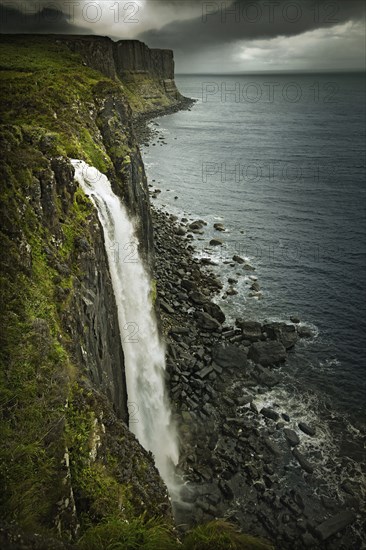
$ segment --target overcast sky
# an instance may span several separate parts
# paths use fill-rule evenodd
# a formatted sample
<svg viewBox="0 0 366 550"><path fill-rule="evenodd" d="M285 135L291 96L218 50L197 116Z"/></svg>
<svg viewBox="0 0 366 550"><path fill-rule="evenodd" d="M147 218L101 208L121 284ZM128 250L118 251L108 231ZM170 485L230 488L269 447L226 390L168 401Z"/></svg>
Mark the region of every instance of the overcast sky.
<svg viewBox="0 0 366 550"><path fill-rule="evenodd" d="M79 33L109 36L115 40L137 38L152 47L171 48L175 51L176 72L216 73L279 70L312 70L365 69L365 4L363 0L301 0L293 1L271 0L229 0L225 1L187 0L63 0L41 1L31 0L1 0L0 29L2 33Z"/></svg>

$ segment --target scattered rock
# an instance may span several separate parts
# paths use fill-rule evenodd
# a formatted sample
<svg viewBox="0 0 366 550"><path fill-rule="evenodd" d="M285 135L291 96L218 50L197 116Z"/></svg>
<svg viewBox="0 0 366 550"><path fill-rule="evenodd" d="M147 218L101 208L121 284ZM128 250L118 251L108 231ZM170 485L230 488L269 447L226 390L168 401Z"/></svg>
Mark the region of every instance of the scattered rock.
<svg viewBox="0 0 366 550"><path fill-rule="evenodd" d="M243 336L248 340L254 342L260 340L262 337L262 327L260 323L255 321L245 321L241 319L237 319L236 324L242 331Z"/></svg>
<svg viewBox="0 0 366 550"><path fill-rule="evenodd" d="M260 341L252 344L249 349L248 358L253 360L254 362L263 366L268 366L277 365L285 361L287 356L285 347L280 342L274 341Z"/></svg>
<svg viewBox="0 0 366 550"><path fill-rule="evenodd" d="M314 335L313 331L310 327L303 325L298 325L297 327L297 331L300 338L312 338Z"/></svg>
<svg viewBox="0 0 366 550"><path fill-rule="evenodd" d="M207 302L203 304L203 308L209 315L215 319L220 323L224 323L226 318L224 313L220 307L216 304L212 302L209 302L205 301Z"/></svg>
<svg viewBox="0 0 366 550"><path fill-rule="evenodd" d="M315 528L315 535L322 541L326 540L337 533L345 528L354 522L356 518L355 514L351 511L345 510L330 518L323 522Z"/></svg>
<svg viewBox="0 0 366 550"><path fill-rule="evenodd" d="M209 244L212 246L221 246L223 243L224 242L218 239L211 239Z"/></svg>
<svg viewBox="0 0 366 550"><path fill-rule="evenodd" d="M215 229L221 232L224 232L225 230L225 228L223 224L221 223L215 223L214 226Z"/></svg>
<svg viewBox="0 0 366 550"><path fill-rule="evenodd" d="M225 347L221 345L216 346L213 350L212 355L214 362L218 365L225 369L228 368L237 368L242 369L247 367L247 358L245 353L235 345L231 344Z"/></svg>
<svg viewBox="0 0 366 550"><path fill-rule="evenodd" d="M294 315L295 316L291 316L290 319L290 321L295 324L299 324L300 323L300 319L299 317Z"/></svg>
<svg viewBox="0 0 366 550"><path fill-rule="evenodd" d="M209 313L203 312L197 312L196 314L197 322L200 327L201 328L208 331L214 331L220 328L221 326L219 322L208 314Z"/></svg>
<svg viewBox="0 0 366 550"><path fill-rule="evenodd" d="M244 264L245 262L245 260L239 256L237 255L235 255L232 257L233 261L234 261L240 264Z"/></svg>
<svg viewBox="0 0 366 550"><path fill-rule="evenodd" d="M288 428L284 428L284 433L287 440L291 446L295 446L299 444L300 442L300 440L298 436L295 431Z"/></svg>
<svg viewBox="0 0 366 550"><path fill-rule="evenodd" d="M170 314L174 314L174 309L166 302L162 299L159 300L159 301L161 309L167 313Z"/></svg>
<svg viewBox="0 0 366 550"><path fill-rule="evenodd" d="M271 408L263 407L260 411L261 414L265 417L276 421L277 420L279 419L279 414Z"/></svg>
<svg viewBox="0 0 366 550"><path fill-rule="evenodd" d="M301 422L297 424L301 431L310 436L314 436L316 434L316 430L315 429L304 422Z"/></svg>
<svg viewBox="0 0 366 550"><path fill-rule="evenodd" d="M296 447L292 452L294 457L296 458L300 465L303 470L310 474L312 474L314 470L314 468L310 463L304 456Z"/></svg>

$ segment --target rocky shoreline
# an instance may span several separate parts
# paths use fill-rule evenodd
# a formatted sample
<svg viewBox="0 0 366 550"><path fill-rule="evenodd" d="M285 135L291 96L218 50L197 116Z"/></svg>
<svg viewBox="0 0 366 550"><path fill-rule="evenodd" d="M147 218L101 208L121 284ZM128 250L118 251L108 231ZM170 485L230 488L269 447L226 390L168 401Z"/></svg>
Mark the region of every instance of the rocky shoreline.
<svg viewBox="0 0 366 550"><path fill-rule="evenodd" d="M181 218L152 207L155 250L155 278L157 285L157 302L162 330L167 343L167 385L180 439L181 454L177 473L184 481L181 503L175 503L176 520L182 531L194 524L218 518L224 518L238 524L243 531L267 538L279 548L297 549L310 548L347 550L365 547L362 533L364 526L360 515L361 495L353 482L343 482L338 492L328 485L322 475L323 460L321 446L316 438L316 427L301 421L294 421L277 403L258 407L258 396L280 383L282 366L300 338L310 338L313 332L294 316L287 322L260 322L240 318L232 325L226 323L225 314L214 300L224 285L211 269L209 257L194 258L194 241L206 221ZM151 115L138 121L138 134L140 143L152 138L158 138L158 133L150 128L143 131ZM239 256L233 256L232 265L246 273L254 268ZM252 293L261 293L253 276ZM313 451L309 457L306 445L310 440ZM150 184L152 198L159 192ZM155 143L164 144L163 138Z"/></svg>

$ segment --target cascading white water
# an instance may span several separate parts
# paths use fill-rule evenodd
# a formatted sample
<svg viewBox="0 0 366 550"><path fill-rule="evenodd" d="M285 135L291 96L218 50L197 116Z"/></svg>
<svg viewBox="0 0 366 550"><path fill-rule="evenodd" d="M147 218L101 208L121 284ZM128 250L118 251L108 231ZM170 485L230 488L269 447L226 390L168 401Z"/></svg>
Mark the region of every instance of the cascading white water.
<svg viewBox="0 0 366 550"><path fill-rule="evenodd" d="M130 428L144 447L152 452L155 458L155 463L173 498L177 500L179 491L174 475L174 466L178 460L178 445L176 431L172 423L169 403L166 395L164 379L165 365L165 348L160 339L151 294L151 281L137 250L138 242L133 224L128 215L125 207L114 193L107 177L83 161L71 160L75 170L75 178L95 205L103 228L110 272L118 310L119 326L125 359L125 367L130 416Z"/></svg>

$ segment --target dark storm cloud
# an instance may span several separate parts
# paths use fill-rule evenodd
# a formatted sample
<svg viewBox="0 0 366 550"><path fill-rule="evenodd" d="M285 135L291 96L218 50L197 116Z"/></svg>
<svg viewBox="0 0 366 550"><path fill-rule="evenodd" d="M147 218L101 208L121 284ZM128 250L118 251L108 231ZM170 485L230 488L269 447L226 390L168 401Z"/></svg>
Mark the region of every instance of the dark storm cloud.
<svg viewBox="0 0 366 550"><path fill-rule="evenodd" d="M21 11L12 7L7 4L0 4L0 32L12 34L15 33L50 33L69 34L73 33L77 34L85 31L72 23L70 15L57 8L58 6L39 8L35 5L28 4L28 10Z"/></svg>
<svg viewBox="0 0 366 550"><path fill-rule="evenodd" d="M229 1L225 2L219 1L202 2L202 8L200 16L190 20L172 22L157 30L150 30L142 33L136 37L154 47L169 48L186 52L223 45L242 40L268 39L280 36L292 36L320 28L328 28L352 20L357 21L365 18L364 0L324 1L308 0L294 1L256 0L257 1L240 0L233 3Z"/></svg>

